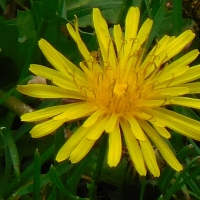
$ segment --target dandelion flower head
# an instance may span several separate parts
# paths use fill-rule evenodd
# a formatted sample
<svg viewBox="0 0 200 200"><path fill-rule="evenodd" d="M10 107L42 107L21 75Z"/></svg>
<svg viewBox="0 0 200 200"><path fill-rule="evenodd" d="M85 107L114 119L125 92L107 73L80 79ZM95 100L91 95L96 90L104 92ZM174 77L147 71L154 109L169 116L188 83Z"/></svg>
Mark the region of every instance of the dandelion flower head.
<svg viewBox="0 0 200 200"><path fill-rule="evenodd" d="M167 107L167 105L179 105L200 109L200 100L182 96L186 94L200 93L200 82L193 81L200 78L200 64L189 68L189 64L196 59L199 54L198 50L193 50L173 62L172 58L185 48L194 39L195 35L192 31L188 30L184 32L178 37L172 37L164 35L148 53L145 48L153 23L152 19L148 19L139 27L140 14L139 9L135 7L131 7L128 12L125 22L125 29L124 33L119 25L114 25L111 36L106 22L102 16L98 8L93 8L93 20L95 31L99 45L99 50L90 53L80 36L77 17L73 26L67 23L67 28L70 34L76 43L83 57L80 67L76 66L61 54L44 39L39 40L39 46L45 56L55 69L48 68L44 66L33 64L30 67L30 71L36 75L41 76L51 81L53 85L31 84L18 86L18 90L22 93L37 98L64 98L78 100L69 104L49 107L30 113L26 113L21 117L22 121L31 122L45 120L41 123L36 125L30 132L32 137L36 138L44 136L51 133L66 122L82 118L86 118L84 122L80 127L66 142L57 154L56 160L59 162L69 158L73 164L78 162L85 157L102 134L109 134L107 162L110 167L116 167L120 161L122 152L122 146L126 145L135 168L141 176L145 176L148 170L156 177L160 175L160 171L156 158L153 146L155 146L169 165L174 169L178 171L182 170L182 166L179 162L170 148L164 140L171 138L170 129L186 136L200 141L199 122L177 113Z"/></svg>

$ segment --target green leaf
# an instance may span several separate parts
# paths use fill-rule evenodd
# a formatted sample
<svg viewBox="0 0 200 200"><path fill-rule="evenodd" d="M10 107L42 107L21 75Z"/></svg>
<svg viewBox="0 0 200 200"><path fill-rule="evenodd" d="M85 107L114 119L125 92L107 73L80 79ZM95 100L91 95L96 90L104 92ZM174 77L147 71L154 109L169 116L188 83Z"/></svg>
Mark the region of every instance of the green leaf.
<svg viewBox="0 0 200 200"><path fill-rule="evenodd" d="M43 0L42 3L42 14L43 20L48 21L49 21L55 18L56 16L56 12L58 8L58 6L59 0L50 0L52 1L47 0Z"/></svg>
<svg viewBox="0 0 200 200"><path fill-rule="evenodd" d="M5 0L0 0L0 4L4 11L5 9L6 11L6 7L7 3L6 5L7 1Z"/></svg>
<svg viewBox="0 0 200 200"><path fill-rule="evenodd" d="M162 195L156 200L163 200L163 195Z"/></svg>
<svg viewBox="0 0 200 200"><path fill-rule="evenodd" d="M117 23L118 15L119 17L120 8L122 5L122 0L112 0L108 1L96 0L78 0L74 1L66 1L67 20L74 20L74 16L75 14L78 18L80 27L84 27L93 26L92 18L91 13L92 15L92 8L96 8L95 7L100 9L103 16L106 20L108 22L112 24L115 23L113 24Z"/></svg>
<svg viewBox="0 0 200 200"><path fill-rule="evenodd" d="M64 145L65 141L65 135L64 128L62 125L56 132L55 136L54 137L55 154L55 156L63 145Z"/></svg>
<svg viewBox="0 0 200 200"><path fill-rule="evenodd" d="M40 181L41 161L40 156L37 148L35 152L34 163L34 169L33 176L34 180L33 185L33 200L40 200Z"/></svg>
<svg viewBox="0 0 200 200"><path fill-rule="evenodd" d="M54 185L64 194L69 198L72 200L82 200L86 198L83 198L77 197L71 194L65 187L62 183L58 176L58 175L54 167L52 166L51 165L50 172L51 179Z"/></svg>
<svg viewBox="0 0 200 200"><path fill-rule="evenodd" d="M30 180L22 185L17 190L13 195L14 196L20 196L25 195L29 193L33 192L33 179ZM64 161L66 162L63 162L57 166L55 168L56 171L58 176L60 176L64 174L70 170L73 166L73 165L68 163L68 161ZM43 175L40 176L40 188L44 187L45 186L50 183L51 183L50 172L50 170L47 174Z"/></svg>
<svg viewBox="0 0 200 200"><path fill-rule="evenodd" d="M180 172L176 179L173 183L173 184L169 189L166 194L165 194L163 199L165 200L169 200L173 194L174 194L184 186L189 180L196 179L197 176L200 172L200 168L198 166L200 163L200 157L196 157L184 168L182 172ZM190 175L188 176L189 171L191 171Z"/></svg>
<svg viewBox="0 0 200 200"><path fill-rule="evenodd" d="M168 192L167 191L167 189L171 183L172 180L176 173L176 171L174 171L171 167L167 166L163 172L162 171L161 175L158 180L157 184L162 193ZM191 145L187 145L189 146L184 147L177 155L178 160L181 162L184 160L191 151L193 149Z"/></svg>
<svg viewBox="0 0 200 200"><path fill-rule="evenodd" d="M0 76L0 87L5 86L8 84L10 84L18 79L19 75L19 71L17 68L15 61L16 61L19 59L19 55L18 53L19 49L18 36L18 30L16 25L8 25L5 23L3 18L0 18L0 66L2 66Z"/></svg>
<svg viewBox="0 0 200 200"><path fill-rule="evenodd" d="M0 174L1 175L0 186L1 190L0 191L0 200L2 197L2 191L4 191L7 186L10 179L11 172L13 168L11 167L13 167L12 162L9 151L8 150L8 146L5 145L5 167L4 174L2 171ZM0 134L2 137L3 139L3 135L1 130L0 129Z"/></svg>
<svg viewBox="0 0 200 200"><path fill-rule="evenodd" d="M101 171L102 171L103 164L105 157L106 152L108 143L108 135L106 134L104 134L101 139L101 143L99 149L100 147L99 151L98 158L97 160L95 169L92 175L92 179L93 179L92 183L88 184L88 188L90 196L90 199L95 199L96 196L97 184L99 180Z"/></svg>
<svg viewBox="0 0 200 200"><path fill-rule="evenodd" d="M182 0L177 0L173 2L173 11L172 18L173 20L172 19L173 35L175 35L176 36L180 34L182 30Z"/></svg>
<svg viewBox="0 0 200 200"><path fill-rule="evenodd" d="M55 200L57 196L56 193L56 188L53 188L53 189L48 197L48 199L46 200Z"/></svg>
<svg viewBox="0 0 200 200"><path fill-rule="evenodd" d="M34 57L35 61L38 55L35 52L37 43L36 38L36 31L31 12L29 11L25 11L21 12L19 11L16 19L11 21L7 21L0 17L0 25L1 29L0 34L0 48L1 52L0 55L0 65L3 66L3 70L0 74L0 86L3 86L9 89L10 85L13 87L12 83L16 85L21 73L21 79L25 78L29 74L28 71L29 66L32 61ZM25 72L22 73L23 67Z"/></svg>
<svg viewBox="0 0 200 200"><path fill-rule="evenodd" d="M197 174L194 172L190 173L191 174L187 173L184 175L184 177L185 183L183 182L182 184L186 184L190 187L193 192L193 196L194 195L200 199L200 192L199 185L196 184L194 180L191 179L191 177L196 177L192 174Z"/></svg>
<svg viewBox="0 0 200 200"><path fill-rule="evenodd" d="M141 182L140 180L141 184L141 189L140 196L140 200L143 200L144 199L144 195L145 189L147 182L146 177L141 177Z"/></svg>
<svg viewBox="0 0 200 200"><path fill-rule="evenodd" d="M15 142L12 135L11 131L6 128L2 130L3 136L5 143L5 144L8 148L11 158L15 173L16 176L19 181L20 177L20 164L18 152Z"/></svg>
<svg viewBox="0 0 200 200"><path fill-rule="evenodd" d="M174 105L172 106L173 108L173 110L179 113L191 118L199 121L200 119L200 117L191 109L186 107Z"/></svg>
<svg viewBox="0 0 200 200"><path fill-rule="evenodd" d="M36 36L36 31L34 22L33 18L32 13L31 11L18 11L17 14L17 18L11 22L17 25L19 33L19 42L23 43L25 41L29 39L37 37Z"/></svg>
<svg viewBox="0 0 200 200"><path fill-rule="evenodd" d="M17 196L17 194L14 194L14 191L18 190L24 183L24 182L28 180L31 175L33 174L34 169L34 165L33 163L30 165L21 173L20 180L16 179L12 180L12 181L9 185L2 193L3 197L6 199L8 199L9 195L11 197ZM45 153L41 155L41 164L45 163L45 162L51 158L54 152L54 146L50 146L49 149L47 149Z"/></svg>
<svg viewBox="0 0 200 200"><path fill-rule="evenodd" d="M74 18L74 15L81 17L91 14L91 12L92 8L96 7L100 9L101 10L111 9L112 10L116 8L120 8L122 5L123 1L121 0L110 0L106 1L98 0L78 0L74 1L66 1L67 14L68 20L70 20Z"/></svg>
<svg viewBox="0 0 200 200"><path fill-rule="evenodd" d="M152 11L149 14L149 18L150 16L153 20L153 26L151 31L149 37L147 44L147 50L156 36L160 39L159 35L158 34L160 27L160 26L163 22L166 12L165 4L166 0L162 0L160 4L159 5L157 1L155 1L154 6L155 7L151 8L150 9L149 4L146 4L147 8L148 11Z"/></svg>
<svg viewBox="0 0 200 200"><path fill-rule="evenodd" d="M92 156L94 152L92 151L90 151L84 159L78 163L74 165L74 166L66 175L67 183L67 187L71 194L76 195L77 189L78 184L84 173L88 167L90 163L94 164L94 161Z"/></svg>

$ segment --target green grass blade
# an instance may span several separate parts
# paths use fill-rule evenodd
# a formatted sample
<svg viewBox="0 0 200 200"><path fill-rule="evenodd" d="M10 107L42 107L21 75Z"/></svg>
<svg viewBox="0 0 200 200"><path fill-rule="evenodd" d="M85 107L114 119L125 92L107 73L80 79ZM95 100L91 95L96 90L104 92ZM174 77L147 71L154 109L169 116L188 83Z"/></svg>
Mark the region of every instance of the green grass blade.
<svg viewBox="0 0 200 200"><path fill-rule="evenodd" d="M195 195L199 197L200 200L200 189L198 185L190 178L195 176L193 174L193 173L197 174L194 172L191 173L189 174L190 173L186 173L184 176L184 180L188 181L185 183L190 186L191 190L193 191Z"/></svg>
<svg viewBox="0 0 200 200"><path fill-rule="evenodd" d="M2 130L3 136L5 143L5 144L8 148L10 154L14 169L15 173L16 176L19 181L20 177L20 164L18 151L14 140L12 135L11 131L6 128Z"/></svg>
<svg viewBox="0 0 200 200"><path fill-rule="evenodd" d="M2 197L2 191L4 191L8 184L10 177L12 169L12 162L9 151L8 152L8 148L9 147L5 146L5 170L2 177L1 176L0 185L0 200ZM0 134L3 138L1 130L0 133Z"/></svg>
<svg viewBox="0 0 200 200"><path fill-rule="evenodd" d="M52 166L51 165L50 172L51 179L54 185L64 194L69 198L72 200L83 200L86 198L83 198L77 197L71 194L65 187L62 183L58 176L58 175L55 168Z"/></svg>
<svg viewBox="0 0 200 200"><path fill-rule="evenodd" d="M33 191L33 180L31 181L32 180L28 181L28 183L23 184L14 194L13 196L20 196L25 195L29 193L32 193ZM63 162L57 166L55 168L56 171L58 176L60 176L67 173L73 166L73 165L68 163L68 161L64 161L66 162ZM44 175L41 175L40 178L40 188L41 188L50 183L51 183L50 172L50 171Z"/></svg>
<svg viewBox="0 0 200 200"><path fill-rule="evenodd" d="M164 200L169 200L173 194L174 194L179 190L180 190L182 186L186 184L188 181L187 175L185 174L189 173L187 172L193 169L193 173L191 174L190 175L189 179L191 179L196 178L196 177L200 172L200 168L196 166L198 166L200 162L200 157L197 157L191 161L183 170L184 171L180 172L172 186L171 186L164 197ZM186 179L183 178L185 177ZM185 181L180 181L183 180Z"/></svg>
<svg viewBox="0 0 200 200"><path fill-rule="evenodd" d="M172 169L172 168L168 166L169 167L166 167L164 171L162 173L158 180L157 184L162 193L165 193L166 192L166 188L168 188L172 180L176 173L177 172ZM178 160L181 162L184 160L191 151L193 149L191 145L187 145L189 146L184 147L177 155Z"/></svg>
<svg viewBox="0 0 200 200"><path fill-rule="evenodd" d="M181 33L182 23L182 0L177 0L173 1L173 12L172 16L173 20L172 19L173 32L172 34L176 36Z"/></svg>
<svg viewBox="0 0 200 200"><path fill-rule="evenodd" d="M38 149L35 151L34 164L34 170L33 175L34 179L33 188L33 200L38 200L42 199L40 197L40 181L41 165L41 159L39 154Z"/></svg>
<svg viewBox="0 0 200 200"><path fill-rule="evenodd" d="M25 181L29 180L28 179L33 173L34 168L34 164L29 165L26 169L26 170L23 171L20 176L20 181L17 180L19 179L14 179L5 190L4 192L3 190L3 194L2 194L5 199L8 199L9 196L13 197L13 192L15 191L23 185ZM45 153L41 155L41 164L45 163L48 160L53 156L54 150L54 146L50 146L50 148L46 150L46 152Z"/></svg>
<svg viewBox="0 0 200 200"><path fill-rule="evenodd" d="M150 17L152 17L154 24L153 22L153 26L150 34L149 37L147 44L147 49L149 48L152 42L157 35L158 39L160 39L160 36L158 34L160 28L161 22L162 24L166 13L165 2L165 0L164 0L160 3L159 8L155 9L156 11L155 13L151 12ZM147 8L147 10L151 10L152 9L147 7L150 6L146 4ZM158 5L158 2L156 1L155 5Z"/></svg>

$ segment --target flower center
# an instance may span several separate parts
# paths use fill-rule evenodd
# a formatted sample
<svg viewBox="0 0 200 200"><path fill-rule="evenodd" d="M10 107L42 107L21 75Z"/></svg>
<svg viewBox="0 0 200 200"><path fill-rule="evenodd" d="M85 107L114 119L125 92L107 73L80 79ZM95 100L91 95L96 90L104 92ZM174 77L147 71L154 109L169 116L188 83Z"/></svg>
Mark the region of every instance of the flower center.
<svg viewBox="0 0 200 200"><path fill-rule="evenodd" d="M113 90L114 94L115 94L120 96L125 94L127 89L127 84L122 84L116 83L114 87L114 92Z"/></svg>

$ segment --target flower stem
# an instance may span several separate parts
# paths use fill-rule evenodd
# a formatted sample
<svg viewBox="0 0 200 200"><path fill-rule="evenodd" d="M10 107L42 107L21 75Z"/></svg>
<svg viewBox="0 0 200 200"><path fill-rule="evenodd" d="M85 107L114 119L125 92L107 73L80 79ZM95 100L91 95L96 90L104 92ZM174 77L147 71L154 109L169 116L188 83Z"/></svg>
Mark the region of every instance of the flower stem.
<svg viewBox="0 0 200 200"><path fill-rule="evenodd" d="M34 109L21 101L18 99L14 97L9 95L10 94L7 94L0 89L0 100L2 104L3 105L10 110L14 112L18 115L21 116L22 114L34 111Z"/></svg>

